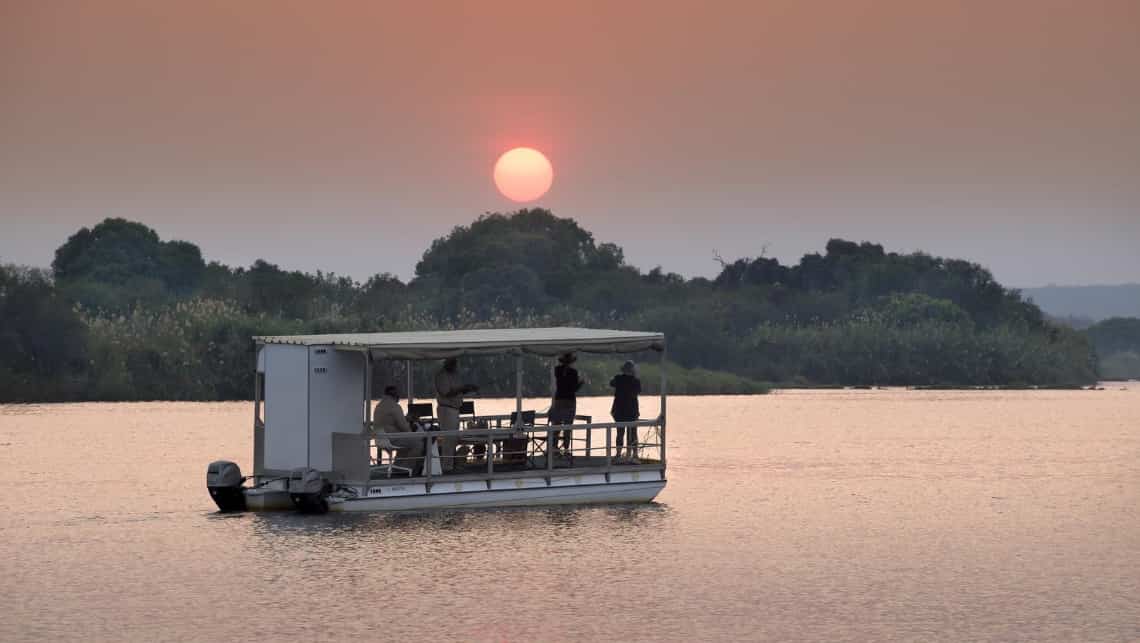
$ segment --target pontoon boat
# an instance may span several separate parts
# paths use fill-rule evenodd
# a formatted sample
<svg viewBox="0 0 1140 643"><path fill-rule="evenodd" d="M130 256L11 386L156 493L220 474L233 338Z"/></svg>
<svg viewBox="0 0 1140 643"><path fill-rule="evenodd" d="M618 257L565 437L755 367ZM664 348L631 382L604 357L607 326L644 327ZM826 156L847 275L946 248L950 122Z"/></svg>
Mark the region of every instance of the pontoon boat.
<svg viewBox="0 0 1140 643"><path fill-rule="evenodd" d="M600 503L650 502L665 486L666 448L665 337L659 333L575 328L529 328L256 337L252 476L243 476L235 462L215 461L208 466L207 488L220 510L388 511ZM376 433L371 421L374 364L379 360L403 362L406 371L408 407L413 408L413 364L418 361L509 353L515 356L516 384L515 413L477 416L468 406L457 431L439 431L430 412L417 417L423 433ZM578 414L569 425L549 425L547 413L523 409L523 356L551 358L568 352L626 354L655 350L661 360L660 411L656 418L629 422L594 422L592 417ZM411 437L424 439L424 458L415 467L397 466L391 440ZM615 433L631 426L640 428L634 463L616 458ZM444 454L451 466L441 467L439 441L450 437L463 446L454 455ZM554 449L555 433L572 432L572 448L566 453Z"/></svg>

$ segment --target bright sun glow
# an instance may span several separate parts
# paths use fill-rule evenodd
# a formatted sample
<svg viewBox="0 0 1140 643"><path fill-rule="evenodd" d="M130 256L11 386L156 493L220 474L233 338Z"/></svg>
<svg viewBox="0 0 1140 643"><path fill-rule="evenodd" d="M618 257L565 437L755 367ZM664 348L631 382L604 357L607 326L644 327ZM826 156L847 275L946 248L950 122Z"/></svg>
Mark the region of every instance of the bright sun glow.
<svg viewBox="0 0 1140 643"><path fill-rule="evenodd" d="M493 175L496 186L503 195L516 202L534 201L544 195L552 185L553 175L552 165L545 155L533 148L519 147L505 152L495 164Z"/></svg>

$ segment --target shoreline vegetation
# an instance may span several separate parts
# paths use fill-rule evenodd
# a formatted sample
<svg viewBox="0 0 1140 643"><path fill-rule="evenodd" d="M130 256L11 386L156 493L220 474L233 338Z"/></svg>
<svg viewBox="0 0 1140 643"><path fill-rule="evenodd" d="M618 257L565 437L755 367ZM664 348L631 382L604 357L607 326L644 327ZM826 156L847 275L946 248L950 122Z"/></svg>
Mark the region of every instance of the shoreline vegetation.
<svg viewBox="0 0 1140 643"><path fill-rule="evenodd" d="M919 392L930 391L978 392L997 391L1094 391L1115 390L1107 387L1138 381L1134 380L1109 380L1090 385L1027 386L1013 385L970 386L960 385L899 386L848 385L832 384L806 385L759 385L757 389L690 392L677 392L669 385L669 397L728 397L776 394L783 391L885 391L902 389ZM0 407L13 407L58 404L147 404L169 402L173 403L206 404L217 402L252 403L252 397L247 397L222 400L133 399L127 400L0 400ZM579 395L579 399L598 398L609 398L612 394L591 393ZM483 399L514 400L509 397L494 397L468 396L477 403ZM643 392L643 399L652 399L657 393ZM426 401L430 398L417 397L416 402Z"/></svg>
<svg viewBox="0 0 1140 643"><path fill-rule="evenodd" d="M764 256L724 261L716 278L686 278L657 268L644 272L627 264L618 245L598 242L574 221L537 208L487 215L432 242L407 283L386 272L362 282L334 274L288 271L261 259L246 269L205 261L196 244L164 240L143 224L113 218L74 233L57 251L50 270L0 265L0 401L240 400L252 391L253 336L519 326L589 326L663 331L669 337L669 390L677 394L756 394L779 388L873 387L954 388L1077 388L1095 385L1107 365L1127 378L1140 345L1119 337L1137 331L1125 320L1078 331L1047 319L1036 305L997 283L985 268L967 261L885 251L881 245L833 239L792 266ZM493 358L470 358L462 364L468 378L481 383L485 395L513 394L512 367ZM583 355L579 367L592 382L584 394L603 395L620 359ZM549 360L526 359L525 396L548 395ZM659 365L649 356L639 364L647 395L656 389ZM402 365L380 363L375 381L402 383ZM417 369L416 391L427 391L430 367ZM1102 363L1093 346L1119 347Z"/></svg>

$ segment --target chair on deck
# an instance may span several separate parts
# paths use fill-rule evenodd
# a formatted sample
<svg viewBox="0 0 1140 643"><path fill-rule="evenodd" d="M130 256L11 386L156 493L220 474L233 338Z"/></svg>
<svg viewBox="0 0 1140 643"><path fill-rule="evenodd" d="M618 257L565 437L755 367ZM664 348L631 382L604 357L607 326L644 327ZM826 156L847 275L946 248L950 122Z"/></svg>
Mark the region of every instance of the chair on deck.
<svg viewBox="0 0 1140 643"><path fill-rule="evenodd" d="M519 412L510 412L510 424L512 427L519 426L528 426L532 427L535 425L536 413L534 410L521 411L521 422Z"/></svg>
<svg viewBox="0 0 1140 643"><path fill-rule="evenodd" d="M397 449L388 438L379 438L375 440L378 453L377 463L380 464L379 454L383 453L387 459L386 477L390 479L394 470L405 472L410 478L413 474L412 468L395 464Z"/></svg>
<svg viewBox="0 0 1140 643"><path fill-rule="evenodd" d="M465 428L469 429L476 428L487 428L486 422L476 422L476 415L475 406L473 400L464 400L461 404L459 412L461 426L464 421L468 422ZM487 445L481 442L476 444L471 445L471 454L477 462L481 461L486 457Z"/></svg>
<svg viewBox="0 0 1140 643"><path fill-rule="evenodd" d="M527 464L527 450L528 436L522 437L513 437L505 439L500 450L504 464ZM534 427L536 411L522 411L521 415L517 412L511 412L509 421L512 428L527 427Z"/></svg>
<svg viewBox="0 0 1140 643"><path fill-rule="evenodd" d="M432 416L433 405L429 403L409 403L409 420L419 424L424 431L436 431L440 430L437 416ZM440 454L440 442L438 437L434 437L431 441L429 452L425 457L424 471L430 472L434 477L442 474Z"/></svg>
<svg viewBox="0 0 1140 643"><path fill-rule="evenodd" d="M431 418L432 414L432 403L410 403L408 406L408 417L411 422L418 422L422 418Z"/></svg>

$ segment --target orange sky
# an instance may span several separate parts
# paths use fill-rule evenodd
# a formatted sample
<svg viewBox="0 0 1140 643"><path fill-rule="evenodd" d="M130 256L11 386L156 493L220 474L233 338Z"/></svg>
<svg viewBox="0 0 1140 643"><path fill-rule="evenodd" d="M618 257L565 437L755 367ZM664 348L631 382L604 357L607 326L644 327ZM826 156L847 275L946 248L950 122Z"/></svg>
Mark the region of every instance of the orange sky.
<svg viewBox="0 0 1140 643"><path fill-rule="evenodd" d="M727 257L768 252L789 261L837 236L976 259L1010 284L1140 281L1140 70L1140 2L1101 0L675 2L185 2L28 2L0 4L0 260L43 265L71 231L112 215L143 220L165 236L197 241L208 257L243 265L260 256L293 268L334 270L360 277L387 270L406 276L431 239L487 210L512 208L491 183L490 170L499 153L518 144L541 148L553 161L557 180L541 204L624 246L631 261L694 275L714 272L713 250Z"/></svg>

